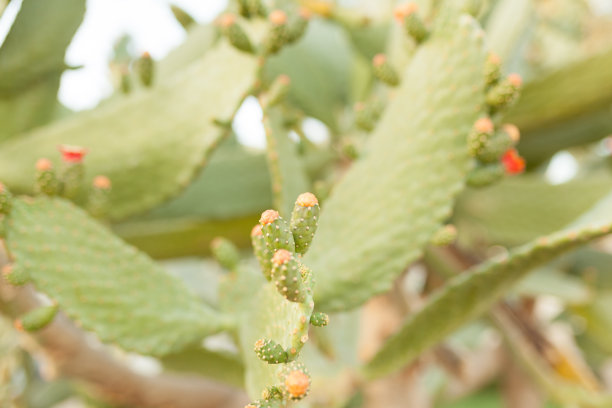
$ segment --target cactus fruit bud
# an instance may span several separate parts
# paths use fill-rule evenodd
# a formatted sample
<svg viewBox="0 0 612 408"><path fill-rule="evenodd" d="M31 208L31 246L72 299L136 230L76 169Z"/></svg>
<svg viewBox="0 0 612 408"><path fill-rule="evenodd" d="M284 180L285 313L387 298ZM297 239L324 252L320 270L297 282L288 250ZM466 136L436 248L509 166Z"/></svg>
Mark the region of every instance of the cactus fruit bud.
<svg viewBox="0 0 612 408"><path fill-rule="evenodd" d="M518 97L522 86L522 78L517 74L510 74L489 90L486 96L486 101L492 112L496 112L513 104Z"/></svg>
<svg viewBox="0 0 612 408"><path fill-rule="evenodd" d="M290 225L295 245L295 252L305 255L311 243L317 228L320 209L317 198L314 194L307 192L299 195L293 208Z"/></svg>
<svg viewBox="0 0 612 408"><path fill-rule="evenodd" d="M173 14L178 23L186 30L190 29L193 26L197 24L194 18L188 13L177 5L171 4L170 7Z"/></svg>
<svg viewBox="0 0 612 408"><path fill-rule="evenodd" d="M262 17L266 17L267 11L265 6L262 0L239 0L240 13L243 17L248 18L259 16Z"/></svg>
<svg viewBox="0 0 612 408"><path fill-rule="evenodd" d="M431 239L431 244L438 246L446 246L452 244L456 240L457 236L457 230L455 226L451 224L449 224L442 227L437 231L434 234Z"/></svg>
<svg viewBox="0 0 612 408"><path fill-rule="evenodd" d="M419 44L427 38L428 32L423 21L417 13L418 9L417 3L409 2L396 7L394 11L394 15L397 21L403 24L405 30L408 35L414 39L417 44Z"/></svg>
<svg viewBox="0 0 612 408"><path fill-rule="evenodd" d="M502 128L496 131L486 142L482 149L478 152L477 157L482 163L491 163L499 161L504 154L510 149L514 147L518 141L520 134L518 128L513 125L507 124L502 126Z"/></svg>
<svg viewBox="0 0 612 408"><path fill-rule="evenodd" d="M226 269L231 271L236 270L240 260L240 255L236 247L232 242L225 238L221 237L216 237L211 243L210 245L213 255L219 264Z"/></svg>
<svg viewBox="0 0 612 408"><path fill-rule="evenodd" d="M241 26L237 23L236 18L233 14L225 14L220 18L219 23L223 34L236 49L249 53L254 53L254 48L248 36Z"/></svg>
<svg viewBox="0 0 612 408"><path fill-rule="evenodd" d="M75 197L80 190L84 176L84 172L83 159L87 152L86 149L78 146L62 145L58 147L62 155L63 163L63 167L59 178L61 185L61 192L64 197L71 199Z"/></svg>
<svg viewBox="0 0 612 408"><path fill-rule="evenodd" d="M9 190L8 190L4 184L0 183L0 214L9 214L12 207L12 195Z"/></svg>
<svg viewBox="0 0 612 408"><path fill-rule="evenodd" d="M19 268L14 265L8 264L10 265L5 265L2 269L2 274L7 282L8 282L12 285L16 286L20 286L24 285L30 281L29 275L24 268Z"/></svg>
<svg viewBox="0 0 612 408"><path fill-rule="evenodd" d="M264 42L264 46L265 54L269 55L277 53L284 45L288 43L289 37L288 16L283 10L273 10L268 16L271 26L270 30Z"/></svg>
<svg viewBox="0 0 612 408"><path fill-rule="evenodd" d="M327 314L320 312L316 312L311 315L310 323L314 326L321 327L327 326L329 323L329 317Z"/></svg>
<svg viewBox="0 0 612 408"><path fill-rule="evenodd" d="M387 57L383 54L378 54L373 57L372 63L374 75L380 80L386 84L392 86L397 86L399 83L399 77L397 73L391 66L387 61Z"/></svg>
<svg viewBox="0 0 612 408"><path fill-rule="evenodd" d="M87 205L87 209L92 216L96 218L102 218L107 214L110 203L110 196L112 185L111 181L106 176L100 175L94 178Z"/></svg>
<svg viewBox="0 0 612 408"><path fill-rule="evenodd" d="M30 332L36 331L42 329L52 322L56 315L58 310L58 304L40 307L29 312L15 322L16 327L20 327L24 330Z"/></svg>
<svg viewBox="0 0 612 408"><path fill-rule="evenodd" d="M304 302L306 298L307 292L302 275L302 269L299 263L290 252L284 249L280 249L274 253L272 260L272 278L279 293L288 300L294 302Z"/></svg>
<svg viewBox="0 0 612 408"><path fill-rule="evenodd" d="M154 77L154 62L151 56L148 52L144 52L141 56L135 63L135 69L138 76L142 84L146 87L151 87L153 83Z"/></svg>
<svg viewBox="0 0 612 408"><path fill-rule="evenodd" d="M293 236L289 224L279 216L278 212L274 210L267 210L262 213L260 220L263 235L266 245L273 253L280 249L285 249L291 252L295 251L295 245Z"/></svg>
<svg viewBox="0 0 612 408"><path fill-rule="evenodd" d="M277 77L272 83L267 93L262 97L260 101L262 106L267 107L273 106L277 104L283 100L289 92L291 80L289 76L282 74Z"/></svg>
<svg viewBox="0 0 612 408"><path fill-rule="evenodd" d="M272 266L271 259L272 255L272 251L267 247L262 231L262 227L259 223L251 230L251 239L254 252L258 260L265 278L269 281L271 280Z"/></svg>
<svg viewBox="0 0 612 408"><path fill-rule="evenodd" d="M518 153L515 149L509 149L502 157L501 161L505 169L506 173L511 175L518 174L522 173L525 168L525 160Z"/></svg>
<svg viewBox="0 0 612 408"><path fill-rule="evenodd" d="M502 128L507 134L513 142L515 144L519 142L520 140L520 131L518 127L512 124L505 124L501 126L503 127Z"/></svg>
<svg viewBox="0 0 612 408"><path fill-rule="evenodd" d="M36 170L36 176L35 191L47 195L52 196L57 194L59 189L59 183L56 175L51 161L45 158L42 158L37 161L35 166Z"/></svg>
<svg viewBox="0 0 612 408"><path fill-rule="evenodd" d="M305 8L300 8L299 12L296 16L292 18L288 26L286 43L291 44L298 41L305 33L307 29L311 15L309 10Z"/></svg>
<svg viewBox="0 0 612 408"><path fill-rule="evenodd" d="M274 25L282 25L286 24L288 20L287 16L285 12L281 10L274 10L269 14L268 18L270 22Z"/></svg>
<svg viewBox="0 0 612 408"><path fill-rule="evenodd" d="M499 80L501 76L501 61L498 55L494 53L490 53L487 58L484 69L485 80L487 86L492 86L496 84Z"/></svg>
<svg viewBox="0 0 612 408"><path fill-rule="evenodd" d="M311 379L307 369L301 362L292 362L283 367L280 374L283 385L288 398L292 400L301 400L307 395L310 387Z"/></svg>
<svg viewBox="0 0 612 408"><path fill-rule="evenodd" d="M269 339L260 339L256 341L254 346L254 350L256 354L261 360L265 361L270 364L278 364L285 363L289 361L289 354L285 351L281 345Z"/></svg>
<svg viewBox="0 0 612 408"><path fill-rule="evenodd" d="M378 101L372 101L367 103L361 102L356 103L354 107L355 115L355 124L362 129L369 132L373 130L381 115L383 110L383 105Z"/></svg>
<svg viewBox="0 0 612 408"><path fill-rule="evenodd" d="M467 177L466 182L468 186L475 187L482 187L487 186L502 178L504 174L504 167L499 163L490 163L492 164L480 165L471 170Z"/></svg>
<svg viewBox="0 0 612 408"><path fill-rule="evenodd" d="M478 156L489 140L493 135L494 131L494 127L493 123L489 117L482 117L477 120L474 124L473 128L468 136L468 147L470 154L474 157Z"/></svg>

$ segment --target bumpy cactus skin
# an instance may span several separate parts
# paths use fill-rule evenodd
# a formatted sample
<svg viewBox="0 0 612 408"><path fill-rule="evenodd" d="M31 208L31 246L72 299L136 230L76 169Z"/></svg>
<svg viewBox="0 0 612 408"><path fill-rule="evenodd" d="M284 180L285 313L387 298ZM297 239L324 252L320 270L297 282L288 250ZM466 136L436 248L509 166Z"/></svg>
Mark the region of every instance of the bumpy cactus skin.
<svg viewBox="0 0 612 408"><path fill-rule="evenodd" d="M300 254L305 254L309 247L317 228L320 209L316 196L311 193L303 193L297 199L292 213L290 225L295 243L295 251Z"/></svg>
<svg viewBox="0 0 612 408"><path fill-rule="evenodd" d="M302 269L300 264L291 253L283 249L279 249L274 255L272 261L272 279L279 293L288 300L294 302L304 302L308 294L308 289L303 281L301 271Z"/></svg>
<svg viewBox="0 0 612 408"><path fill-rule="evenodd" d="M289 224L274 210L267 210L262 215L260 219L260 223L262 226L262 232L267 248L274 252L280 249L285 249L292 253L295 249L295 243Z"/></svg>
<svg viewBox="0 0 612 408"><path fill-rule="evenodd" d="M142 253L122 242L107 229L90 218L85 212L63 199L44 197L32 199L13 199L13 206L7 221L7 248L14 262L12 271L26 274L40 291L57 301L62 310L86 329L94 331L102 341L115 343L126 349L154 355L163 355L201 340L203 336L225 329L228 324L226 318L201 303L197 297ZM181 318L167 320L168 313ZM133 313L136 306L139 313Z"/></svg>

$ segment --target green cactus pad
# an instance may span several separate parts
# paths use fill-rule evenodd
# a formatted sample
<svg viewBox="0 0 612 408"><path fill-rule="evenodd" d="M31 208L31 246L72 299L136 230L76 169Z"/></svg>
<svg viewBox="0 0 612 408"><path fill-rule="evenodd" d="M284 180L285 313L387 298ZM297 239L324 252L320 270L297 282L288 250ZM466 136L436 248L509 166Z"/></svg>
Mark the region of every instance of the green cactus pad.
<svg viewBox="0 0 612 408"><path fill-rule="evenodd" d="M226 20L224 23L222 19L222 32L227 38L231 45L232 45L237 49L244 52L249 53L254 53L254 48L246 32L238 22L234 21L235 17L231 15L228 15L221 18Z"/></svg>
<svg viewBox="0 0 612 408"><path fill-rule="evenodd" d="M295 249L297 253L305 254L309 247L317 229L320 209L317 198L312 193L303 193L297 198L292 214L290 224L295 243Z"/></svg>
<svg viewBox="0 0 612 408"><path fill-rule="evenodd" d="M42 306L35 309L29 312L23 316L18 320L20 326L25 330L30 332L39 330L47 326L55 317L57 313L58 309L58 305L51 305L49 306Z"/></svg>
<svg viewBox="0 0 612 408"><path fill-rule="evenodd" d="M225 318L204 305L178 281L143 254L125 244L81 210L65 200L57 198L40 197L35 199L24 198L14 200L14 207L8 221L7 246L16 268L24 268L37 288L58 302L62 310L85 329L93 331L105 342L115 343L126 349L145 354L160 355L179 350L192 343L200 341L203 337L226 328L228 324Z"/></svg>
<svg viewBox="0 0 612 408"><path fill-rule="evenodd" d="M466 141L469 130L484 107L484 78L482 71L485 57L480 30L469 16L451 18L440 25L440 30L419 48L403 76L404 80L373 133L363 159L356 162L334 189L321 214L318 230L304 261L316 274L317 284L315 294L317 306L326 311L346 310L358 306L374 295L388 290L396 277L421 254L422 249L450 214L455 196L462 188L470 163Z"/></svg>
<svg viewBox="0 0 612 408"><path fill-rule="evenodd" d="M277 109L271 108L265 111L263 122L266 133L268 166L272 182L272 188L275 208L277 208L283 217L289 217L297 196L308 189L308 183L300 156L297 153L297 145L289 138L287 129L283 125L283 117L282 112Z"/></svg>
<svg viewBox="0 0 612 408"><path fill-rule="evenodd" d="M19 136L22 132L44 124L53 119L57 112L59 105L57 98L61 75L67 67L65 60L65 53L85 14L86 0L48 0L42 1L26 0L21 3L19 11L0 49L0 124L0 141Z"/></svg>
<svg viewBox="0 0 612 408"><path fill-rule="evenodd" d="M254 400L260 398L262 391L268 387L278 384L280 371L284 364L269 364L259 358L253 350L255 343L261 339L272 340L286 351L290 360L295 359L299 354L308 337L308 327L314 304L311 298L302 304L288 301L279 294L273 283L268 283L260 290L243 317L240 326L240 341L246 368L246 386L249 396Z"/></svg>
<svg viewBox="0 0 612 408"><path fill-rule="evenodd" d="M135 63L135 69L137 73L141 83L146 87L152 87L155 76L155 63L149 53L145 51L141 56Z"/></svg>
<svg viewBox="0 0 612 408"><path fill-rule="evenodd" d="M234 49L227 44L220 44L174 77L149 90L143 90L105 104L94 110L77 114L48 126L36 129L18 139L5 142L0 150L0 178L17 192L31 192L34 178L34 163L41 157L49 157L61 143L82 146L88 149L85 167L87 180L102 173L113 181L113 191L109 215L113 218L121 218L153 207L179 191L188 183L219 141L224 131L213 124L216 118L226 119L230 117L253 81L256 64L255 59Z"/></svg>
<svg viewBox="0 0 612 408"><path fill-rule="evenodd" d="M612 217L609 210L612 205L612 193L602 200L592 209L566 228L548 236L544 236L513 250L506 256L483 263L455 277L436 293L432 295L423 309L409 317L398 332L393 336L388 341L365 367L365 374L369 377L379 377L390 373L400 368L464 324L476 318L485 311L521 278L534 268L545 263L566 252L609 233L612 228Z"/></svg>

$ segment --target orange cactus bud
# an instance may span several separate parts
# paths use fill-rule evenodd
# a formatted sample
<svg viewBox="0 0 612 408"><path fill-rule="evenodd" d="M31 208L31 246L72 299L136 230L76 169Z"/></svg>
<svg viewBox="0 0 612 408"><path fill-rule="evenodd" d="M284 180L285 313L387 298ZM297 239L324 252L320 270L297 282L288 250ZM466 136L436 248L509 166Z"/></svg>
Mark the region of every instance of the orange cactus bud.
<svg viewBox="0 0 612 408"><path fill-rule="evenodd" d="M40 158L42 159L38 159L35 165L36 170L41 171L48 171L52 169L53 165L51 161L45 158Z"/></svg>
<svg viewBox="0 0 612 408"><path fill-rule="evenodd" d="M288 374L285 380L285 386L288 393L294 398L300 398L306 394L310 385L310 379L308 375L301 371L295 370Z"/></svg>
<svg viewBox="0 0 612 408"><path fill-rule="evenodd" d="M111 188L111 182L109 178L105 176L101 175L94 177L93 184L95 188L106 190Z"/></svg>
<svg viewBox="0 0 612 408"><path fill-rule="evenodd" d="M270 209L263 212L260 218L260 222L262 225L266 225L271 223L275 221L279 218L279 213L274 210Z"/></svg>
<svg viewBox="0 0 612 408"><path fill-rule="evenodd" d="M493 132L494 128L494 127L493 123L489 117L482 117L484 118L480 118L475 122L474 127L478 132L483 133L489 133Z"/></svg>
<svg viewBox="0 0 612 408"><path fill-rule="evenodd" d="M280 10L273 10L269 15L269 21L273 24L278 25L282 25L286 24L288 19L287 15L284 11Z"/></svg>
<svg viewBox="0 0 612 408"><path fill-rule="evenodd" d="M318 204L318 201L315 195L309 192L307 192L299 195L296 201L296 203L302 207L312 207Z"/></svg>
<svg viewBox="0 0 612 408"><path fill-rule="evenodd" d="M281 265L290 261L292 256L290 252L284 249L279 249L281 250L276 251L274 255L273 254L272 262L277 265Z"/></svg>

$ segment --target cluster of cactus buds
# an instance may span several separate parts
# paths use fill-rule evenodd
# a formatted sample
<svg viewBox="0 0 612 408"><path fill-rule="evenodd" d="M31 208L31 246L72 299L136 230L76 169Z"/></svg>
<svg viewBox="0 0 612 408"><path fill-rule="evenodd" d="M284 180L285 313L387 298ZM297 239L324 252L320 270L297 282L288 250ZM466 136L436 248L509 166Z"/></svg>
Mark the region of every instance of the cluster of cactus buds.
<svg viewBox="0 0 612 408"><path fill-rule="evenodd" d="M412 1L398 6L394 9L394 15L397 21L402 24L408 36L414 39L415 43L421 43L426 39L429 33L422 19L418 13L418 5Z"/></svg>
<svg viewBox="0 0 612 408"><path fill-rule="evenodd" d="M393 67L389 63L386 56L383 54L378 54L373 57L372 63L374 75L381 81L386 84L390 86L398 86L400 81L399 76Z"/></svg>
<svg viewBox="0 0 612 408"><path fill-rule="evenodd" d="M278 9L267 12L261 1L249 0L241 0L240 5L240 13L243 17L250 18L256 16L267 17L270 25L269 30L261 45L257 47L253 44L246 32L238 21L238 16L229 13L222 16L219 20L219 24L222 33L234 47L242 51L250 53L260 53L265 56L274 54L278 52L285 46L293 43L299 40L305 33L307 29L310 17L310 12L306 9L302 8L295 12L288 14L286 11Z"/></svg>
<svg viewBox="0 0 612 408"><path fill-rule="evenodd" d="M467 183L472 186L477 187L489 185L503 177L504 173L511 175L521 173L525 167L525 161L518 153L515 148L520 138L520 131L514 124L498 124L499 113L511 105L518 97L522 83L521 77L517 74L510 74L505 78L501 78L501 65L499 57L494 54L490 54L485 63L484 72L487 89L486 99L490 116L479 118L475 123L468 137L468 148L470 153L476 160L476 166L468 176Z"/></svg>

